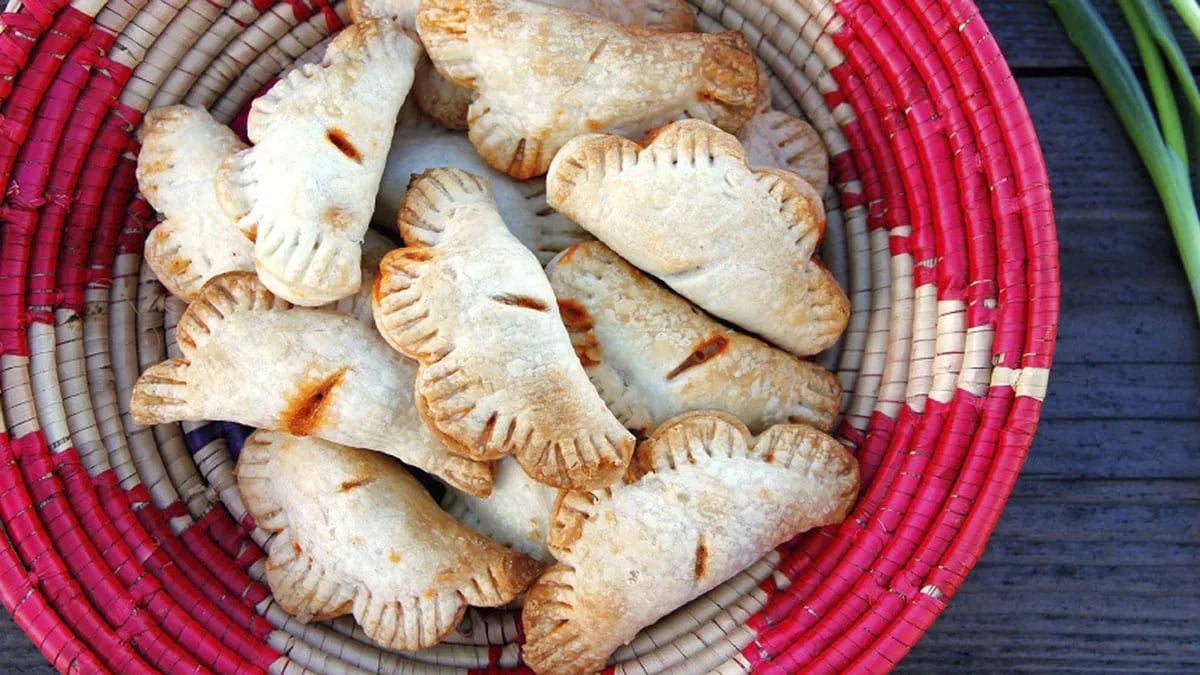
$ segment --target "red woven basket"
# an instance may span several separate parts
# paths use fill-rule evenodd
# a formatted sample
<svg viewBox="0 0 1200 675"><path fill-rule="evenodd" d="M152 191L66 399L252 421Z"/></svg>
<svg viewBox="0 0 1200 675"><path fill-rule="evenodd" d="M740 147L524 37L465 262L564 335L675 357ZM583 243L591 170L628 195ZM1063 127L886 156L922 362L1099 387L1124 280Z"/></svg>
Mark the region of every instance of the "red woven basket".
<svg viewBox="0 0 1200 675"><path fill-rule="evenodd" d="M263 535L245 513L230 473L245 430L225 424L136 426L128 418L129 391L141 369L166 357L182 306L159 286L139 254L155 214L136 192L134 131L146 109L179 101L208 108L229 123L272 78L344 24L345 8L318 0L20 0L0 18L0 169L6 190L0 212L0 516L0 600L47 658L62 672L360 672L491 671L519 667L520 626L512 613L473 611L447 643L421 653L399 654L373 648L351 620L303 625L275 606L263 582ZM860 457L865 490L846 522L799 538L647 631L615 655L617 671L885 672L900 660L939 614L977 560L1013 485L1034 434L1054 347L1059 295L1057 246L1047 177L1035 132L1015 81L977 9L967 0L701 0L694 2L706 31L724 26L744 31L771 72L775 107L810 118L834 159L824 260L850 292L854 316L843 342L824 356L847 390L840 436Z"/></svg>

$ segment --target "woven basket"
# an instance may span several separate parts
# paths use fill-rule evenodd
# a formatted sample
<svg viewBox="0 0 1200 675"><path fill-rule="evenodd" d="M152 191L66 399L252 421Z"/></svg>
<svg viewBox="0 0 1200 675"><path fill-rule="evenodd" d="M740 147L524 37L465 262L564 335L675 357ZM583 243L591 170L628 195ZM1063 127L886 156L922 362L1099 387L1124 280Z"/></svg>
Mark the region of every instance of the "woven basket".
<svg viewBox="0 0 1200 675"><path fill-rule="evenodd" d="M265 84L346 22L345 8L318 0L74 0L23 0L0 18L0 168L7 191L0 212L0 380L4 413L0 429L0 600L47 658L61 671L316 672L496 670L519 666L520 626L514 613L473 611L446 643L416 654L380 651L348 619L307 626L289 617L272 601L263 581L264 535L247 516L231 476L245 430L226 424L135 426L128 417L129 392L141 369L173 352L173 328L184 307L156 282L139 255L154 212L136 193L134 130L146 109L174 102L210 107L220 121L231 122ZM1012 74L970 0L703 0L695 3L705 30L728 27L744 31L771 72L776 108L807 116L821 132L834 161L824 259L850 293L854 312L844 342L825 356L847 391L840 436L860 457L865 488L854 513L841 525L804 535L648 630L615 655L621 671L886 671L901 659L938 615L981 553L1030 445L1046 388L1058 310L1058 260L1049 190L1037 139Z"/></svg>

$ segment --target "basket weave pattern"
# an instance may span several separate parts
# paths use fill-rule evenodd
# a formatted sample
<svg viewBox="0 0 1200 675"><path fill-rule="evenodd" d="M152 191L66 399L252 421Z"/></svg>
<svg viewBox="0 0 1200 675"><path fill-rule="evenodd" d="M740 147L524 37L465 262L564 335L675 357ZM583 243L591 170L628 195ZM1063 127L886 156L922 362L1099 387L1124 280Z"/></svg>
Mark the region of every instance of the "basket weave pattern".
<svg viewBox="0 0 1200 675"><path fill-rule="evenodd" d="M219 121L234 123L253 96L298 59L315 59L322 41L347 20L344 7L319 0L21 0L0 17L0 168L6 192L0 210L0 517L0 600L55 667L65 672L438 672L518 667L520 624L513 613L473 611L446 643L420 653L400 654L375 649L349 618L307 626L282 613L263 584L264 534L245 513L231 473L246 430L222 423L138 427L128 420L128 395L140 370L174 353L174 325L184 309L155 279L139 255L154 212L136 192L136 125L150 107L179 102L210 108ZM847 390L840 436L860 458L865 488L859 503L844 524L804 535L640 635L616 654L617 670L713 672L886 671L902 657L938 615L975 563L1007 497L1032 439L1047 382L1058 311L1058 257L1048 183L1037 139L1014 80L977 9L967 0L694 0L703 29L742 29L771 73L776 108L809 117L834 158L823 259L850 294L854 312L845 339L822 357Z"/></svg>

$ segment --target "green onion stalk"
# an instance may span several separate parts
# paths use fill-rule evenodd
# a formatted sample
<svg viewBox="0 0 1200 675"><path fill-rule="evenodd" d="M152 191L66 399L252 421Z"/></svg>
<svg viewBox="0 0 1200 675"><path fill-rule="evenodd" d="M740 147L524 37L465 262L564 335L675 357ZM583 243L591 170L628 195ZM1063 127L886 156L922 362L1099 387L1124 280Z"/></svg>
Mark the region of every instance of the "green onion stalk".
<svg viewBox="0 0 1200 675"><path fill-rule="evenodd" d="M1168 68L1178 83L1189 110L1189 121L1193 129L1200 128L1200 92L1159 0L1116 0L1128 24L1145 70L1154 106L1150 104L1129 62L1106 25L1089 0L1048 0L1094 73L1147 169L1162 201L1181 256L1197 311L1200 317L1200 219L1189 173L1188 143ZM1200 38L1200 9L1195 0L1172 0L1177 11L1196 36Z"/></svg>

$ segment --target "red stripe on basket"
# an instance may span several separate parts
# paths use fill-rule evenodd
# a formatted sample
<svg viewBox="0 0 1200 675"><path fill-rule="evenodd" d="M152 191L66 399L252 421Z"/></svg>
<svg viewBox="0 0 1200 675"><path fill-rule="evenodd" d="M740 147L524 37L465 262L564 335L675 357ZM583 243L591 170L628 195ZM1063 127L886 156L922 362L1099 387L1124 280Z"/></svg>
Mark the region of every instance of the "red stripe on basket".
<svg viewBox="0 0 1200 675"><path fill-rule="evenodd" d="M142 252L145 239L147 235L157 222L153 208L146 200L139 196L134 196L128 207L128 214L124 221L117 244L117 254L138 254Z"/></svg>
<svg viewBox="0 0 1200 675"><path fill-rule="evenodd" d="M12 191L8 180L18 151L45 154L47 137L38 133L29 134L30 127L38 117L36 111L40 105L44 110L43 96L59 71L69 50L87 31L91 18L70 7L60 14L52 30L37 43L28 65L15 74L11 93L2 90L9 87L0 84L0 98L4 99L0 138L0 183L6 184L6 192ZM36 194L42 191L34 186L29 194ZM53 144L49 144L49 152L53 154ZM28 147L21 147L28 137Z"/></svg>
<svg viewBox="0 0 1200 675"><path fill-rule="evenodd" d="M132 156L121 157L114 168L106 175L99 177L100 183L98 219L88 257L87 272L87 287L109 288L112 280L112 265L120 232L120 224L127 215L136 215L127 212L136 184L136 161ZM98 159L117 161L117 153L97 151ZM118 133L118 137L127 142L129 138ZM144 214L148 219L151 214Z"/></svg>
<svg viewBox="0 0 1200 675"><path fill-rule="evenodd" d="M871 415L866 429L865 440L857 454L859 463L861 480L864 486L870 485L888 453L889 442L896 428L896 421L875 410Z"/></svg>
<svg viewBox="0 0 1200 675"><path fill-rule="evenodd" d="M40 579L23 566L12 545L14 538L7 530L7 522L0 527L4 534L0 541L0 600L12 615L16 624L23 630L46 658L61 672L88 672L105 673L110 672L54 610L39 590ZM8 434L0 431L0 456L11 457L12 451ZM0 474L9 474L10 470L0 468Z"/></svg>
<svg viewBox="0 0 1200 675"><path fill-rule="evenodd" d="M230 556L239 567L246 568L265 557L265 552L249 538L249 533L239 527L225 508L221 505L213 508L198 521L197 525L207 533L209 540L215 543Z"/></svg>
<svg viewBox="0 0 1200 675"><path fill-rule="evenodd" d="M98 221L101 201L112 168L86 163L88 156L97 150L94 143L95 137L117 90L115 82L108 76L91 77L92 65L98 62L113 40L111 32L97 30L92 32L71 54L59 80L70 78L86 84L78 94L60 146L60 154L54 170L71 177L72 183L68 193L75 195L62 239L59 255L58 283L63 295L62 306L77 312L83 312L83 287L87 277L87 261L93 234Z"/></svg>
<svg viewBox="0 0 1200 675"><path fill-rule="evenodd" d="M897 133L904 134L904 121L902 112L896 109L894 99L889 95L890 87L884 78L879 74L877 66L855 45L839 45L846 53L847 61L834 70L843 69L842 77L850 68L859 68L858 80L847 80L847 98L856 111L856 116L868 148L889 148L889 134ZM898 163L906 158L885 152L872 157L879 169L879 184L884 202L880 205L881 213L868 221L869 227L875 229L909 223L909 217L903 177ZM861 65L864 60L869 63L864 76ZM839 42L838 36L834 36L835 44Z"/></svg>
<svg viewBox="0 0 1200 675"><path fill-rule="evenodd" d="M33 498L44 513L53 504L57 519L47 522L47 529L60 550L65 546L74 553L64 556L74 576L80 581L92 601L123 641L130 644L157 669L175 672L190 672L202 666L189 655L171 643L179 636L162 631L155 619L161 621L170 615L162 610L160 588L153 590L150 603L135 602L135 595L145 598L146 592L137 588L143 581L141 576L133 577L129 590L113 572L129 564L129 560L113 547L117 540L115 534L100 526L96 516L102 513L92 494L84 471L73 450L52 457L45 446L44 439L29 448L19 459ZM74 511L72 497L81 498L90 494L92 498L85 508L97 510ZM65 491L57 469L65 470L65 476L75 484L76 491ZM85 513L84 522L77 519L76 512ZM81 525L92 520L86 529ZM149 611L140 613L139 607Z"/></svg>
<svg viewBox="0 0 1200 675"><path fill-rule="evenodd" d="M174 557L167 555L161 540L164 535L174 542L178 540L165 524L164 513L158 510L159 522L154 525L154 532L159 533L157 539L142 524L142 516L153 515L141 513L155 508L146 501L131 501L131 495L120 488L113 471L107 471L93 478L107 513L120 528L137 553L137 558L163 582L166 589L173 595L178 592L194 599L185 602L189 606L195 603L194 596L189 594L194 585L238 625L243 627L260 642L264 643L272 628L271 624L255 613L252 608L265 596L265 590L248 578L217 574L213 574L211 566L201 563L186 549L182 549L182 555ZM150 498L144 489L134 488L133 492L139 493L146 499ZM219 557L206 562L219 564ZM179 550L177 543L171 550Z"/></svg>
<svg viewBox="0 0 1200 675"><path fill-rule="evenodd" d="M266 638L273 629L267 621L251 613L252 604L256 604L260 586L229 566L224 557L206 538L188 534L195 528L187 528L177 536L166 523L165 512L154 507L144 486L139 485L128 491L137 518L165 554L200 591L195 597L196 605L204 608L211 617L227 616L245 618L247 633L234 629L235 622L223 621L220 627L209 625L212 634L201 632L201 639L207 642L219 636L214 644L227 642L257 670L267 670L280 655L266 644ZM217 672L232 672L226 667L220 667Z"/></svg>
<svg viewBox="0 0 1200 675"><path fill-rule="evenodd" d="M860 173L867 205L867 223L870 230L884 226L885 201L883 188L879 170L873 162L866 163L859 161L856 165ZM855 157L870 156L869 149L882 134L873 118L868 121L857 119L841 128ZM831 73L840 71L844 74L850 69L847 63L831 69ZM854 79L845 85L856 89L862 86ZM872 125L869 133L867 128L868 124Z"/></svg>
<svg viewBox="0 0 1200 675"><path fill-rule="evenodd" d="M102 619L84 596L77 580L54 548L49 532L57 533L62 527L60 508L52 502L43 514L34 504L21 475L19 457L36 452L40 439L40 431L15 439L11 439L0 450L0 508L8 534L17 551L29 567L30 573L38 579L52 605L60 616L69 618L73 630L91 649L104 656L106 662L125 672L152 672L151 668Z"/></svg>

